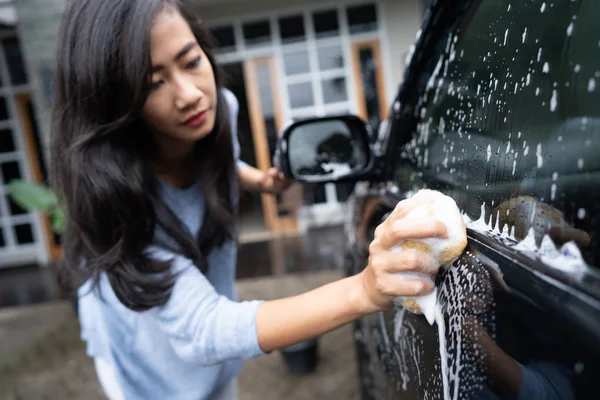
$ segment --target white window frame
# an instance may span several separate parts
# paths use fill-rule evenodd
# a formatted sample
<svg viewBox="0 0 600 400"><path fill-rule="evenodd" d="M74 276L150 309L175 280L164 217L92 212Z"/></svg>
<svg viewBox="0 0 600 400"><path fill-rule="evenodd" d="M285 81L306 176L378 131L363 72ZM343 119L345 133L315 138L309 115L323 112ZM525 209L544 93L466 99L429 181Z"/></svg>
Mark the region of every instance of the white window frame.
<svg viewBox="0 0 600 400"><path fill-rule="evenodd" d="M0 269L20 266L26 264L36 264L45 265L48 260L48 254L45 242L45 236L40 216L36 211L17 216L12 216L9 211L9 206L6 200L7 191L5 186L8 182L3 182L3 177L0 173L0 223L5 243L5 247L0 248ZM15 100L15 96L32 92L29 85L12 86L4 48L0 44L0 77L4 86L0 90L0 94L4 99L6 103L9 119L0 123L0 129L6 128L12 131L16 151L0 154L0 163L14 161L18 162L22 179L32 181L32 175L21 122ZM27 223L31 225L34 242L32 244L18 245L13 230L13 225ZM7 33L0 33L0 40L17 37L16 33Z"/></svg>

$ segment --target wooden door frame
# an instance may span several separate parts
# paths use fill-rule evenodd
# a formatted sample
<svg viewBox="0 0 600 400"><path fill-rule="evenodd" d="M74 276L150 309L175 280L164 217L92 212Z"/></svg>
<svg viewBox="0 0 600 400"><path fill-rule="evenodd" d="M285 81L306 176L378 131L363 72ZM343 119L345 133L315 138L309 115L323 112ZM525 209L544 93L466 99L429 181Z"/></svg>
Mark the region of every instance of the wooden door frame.
<svg viewBox="0 0 600 400"><path fill-rule="evenodd" d="M38 150L34 136L32 122L34 117L29 111L28 104L32 104L32 97L30 93L15 94L15 103L20 124L24 140L26 157L33 182L40 184L45 184L42 174L41 166L39 162L41 149ZM61 246L54 241L54 234L51 227L50 217L44 213L40 217L42 225L42 231L44 235L44 241L48 256L51 262L57 261L63 257L63 250Z"/></svg>
<svg viewBox="0 0 600 400"><path fill-rule="evenodd" d="M372 49L377 68L376 73L377 89L379 104L380 121L387 119L388 111L388 106L385 88L384 67L381 48L381 44L379 39L371 39L356 41L351 43L352 65L358 105L359 115L364 121L368 121L368 113L365 98L360 60L360 50L366 48Z"/></svg>
<svg viewBox="0 0 600 400"><path fill-rule="evenodd" d="M263 115L256 71L257 67L263 65L268 65L271 80L270 84L273 100L275 123L277 132L281 132L283 125L283 114L281 105L275 60L274 56L264 56L243 61L244 77L250 121L257 168L263 171L268 170L272 166L266 129ZM290 213L286 216L279 216L278 207L275 195L261 193L261 198L265 223L268 230L275 232L296 232L298 228L297 221L297 209L286 210Z"/></svg>

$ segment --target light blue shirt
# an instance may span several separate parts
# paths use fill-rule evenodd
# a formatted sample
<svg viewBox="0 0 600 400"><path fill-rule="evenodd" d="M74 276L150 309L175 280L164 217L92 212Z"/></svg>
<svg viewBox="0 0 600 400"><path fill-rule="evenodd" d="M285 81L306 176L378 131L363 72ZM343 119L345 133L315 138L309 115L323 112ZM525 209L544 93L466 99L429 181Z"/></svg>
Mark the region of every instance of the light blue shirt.
<svg viewBox="0 0 600 400"><path fill-rule="evenodd" d="M256 314L260 301L237 303L234 285L237 250L235 242L227 242L208 256L209 269L206 277L186 258L155 248L147 250L158 259L173 259L174 272L178 273L170 298L165 305L143 312L135 312L122 305L114 293L105 274L101 276L99 286L102 297L95 291L90 291L90 282L85 283L79 291L79 312L82 339L87 342L87 352L90 357L100 357L113 366L118 381L127 399L207 399L224 388L240 372L243 360L263 354L258 342L256 327ZM181 190L161 182L159 186L161 197L194 236L200 231L204 210L204 198L200 184ZM236 124L238 104L232 92L224 91L230 109L232 128L234 155L237 162L239 155Z"/></svg>

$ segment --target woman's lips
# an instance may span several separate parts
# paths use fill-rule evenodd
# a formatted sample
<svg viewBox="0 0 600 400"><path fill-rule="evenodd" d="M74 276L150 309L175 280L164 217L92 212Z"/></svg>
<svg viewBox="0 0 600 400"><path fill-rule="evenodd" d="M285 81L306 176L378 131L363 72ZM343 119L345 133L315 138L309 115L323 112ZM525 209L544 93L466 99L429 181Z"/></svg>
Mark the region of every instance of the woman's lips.
<svg viewBox="0 0 600 400"><path fill-rule="evenodd" d="M202 124L206 119L207 114L207 110L198 113L191 117L187 120L184 123L184 125L192 127L196 127Z"/></svg>

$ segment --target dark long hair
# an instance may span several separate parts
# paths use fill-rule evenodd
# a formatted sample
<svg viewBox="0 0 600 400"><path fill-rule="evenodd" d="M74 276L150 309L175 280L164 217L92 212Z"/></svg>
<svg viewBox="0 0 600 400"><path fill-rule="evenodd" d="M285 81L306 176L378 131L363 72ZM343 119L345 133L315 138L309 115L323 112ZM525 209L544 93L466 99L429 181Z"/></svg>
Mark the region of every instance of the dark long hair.
<svg viewBox="0 0 600 400"><path fill-rule="evenodd" d="M72 288L90 278L96 288L102 272L106 274L113 290L123 304L133 310L145 310L163 304L169 299L175 277L171 269L171 261L153 259L147 252L149 246L162 246L191 260L204 273L207 269L207 256L212 249L233 238L234 214L231 197L234 172L228 108L221 90L221 74L212 54L213 42L210 35L193 13L178 0L71 0L63 16L60 30L53 110L52 172L54 185L66 207L67 227L63 240L65 260L61 275L63 283L71 283ZM157 181L147 158L154 142L139 118L149 93L151 72L150 31L155 17L166 7L173 7L187 21L213 68L218 90L216 121L213 131L196 145L197 172L205 197L204 219L197 240L193 237L158 195ZM169 240L159 240L159 236L167 236ZM157 229L166 235L156 235Z"/></svg>

